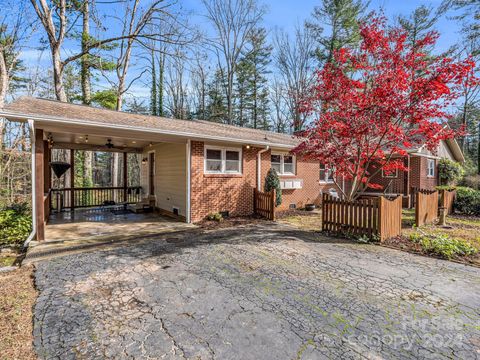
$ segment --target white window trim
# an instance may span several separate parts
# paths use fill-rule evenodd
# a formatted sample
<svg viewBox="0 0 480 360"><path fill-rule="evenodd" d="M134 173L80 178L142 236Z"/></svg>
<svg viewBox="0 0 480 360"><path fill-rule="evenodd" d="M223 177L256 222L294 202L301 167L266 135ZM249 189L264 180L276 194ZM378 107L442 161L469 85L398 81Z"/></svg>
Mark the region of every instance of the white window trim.
<svg viewBox="0 0 480 360"><path fill-rule="evenodd" d="M280 156L280 169L282 171L277 174L279 175L295 175L296 173L296 156L279 152L272 152L271 155L276 155ZM292 156L292 162L293 172L285 172L284 169L284 156Z"/></svg>
<svg viewBox="0 0 480 360"><path fill-rule="evenodd" d="M324 174L324 178L322 179L320 179L320 183L323 184L330 184L334 183L334 181L333 179L329 179L330 172L333 171L334 173L334 169L330 169L330 168L324 165L324 170L323 168ZM322 169L319 170L322 171Z"/></svg>
<svg viewBox="0 0 480 360"><path fill-rule="evenodd" d="M428 158L427 161L427 177L430 178L434 178L435 176L435 159ZM431 166L430 168L430 164L433 164L432 168ZM432 170L432 174L430 174L430 170Z"/></svg>
<svg viewBox="0 0 480 360"><path fill-rule="evenodd" d="M382 178L390 178L390 179L394 178L398 178L398 169L394 169L396 170L389 175L386 174L382 168Z"/></svg>
<svg viewBox="0 0 480 360"><path fill-rule="evenodd" d="M230 174L234 175L238 174L242 174L242 167L243 161L242 163L243 156L241 147L224 147L220 146L204 145L204 174ZM207 170L207 150L221 150L221 171L215 171ZM226 151L234 151L239 152L239 171L226 171Z"/></svg>

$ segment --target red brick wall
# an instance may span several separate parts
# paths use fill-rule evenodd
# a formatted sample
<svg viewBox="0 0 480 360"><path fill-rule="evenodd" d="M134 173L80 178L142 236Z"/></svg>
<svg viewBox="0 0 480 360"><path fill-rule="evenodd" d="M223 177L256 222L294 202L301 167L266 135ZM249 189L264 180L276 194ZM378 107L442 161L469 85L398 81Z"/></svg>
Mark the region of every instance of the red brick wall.
<svg viewBox="0 0 480 360"><path fill-rule="evenodd" d="M242 152L242 175L204 174L204 143L200 142L192 141L191 146L191 222L197 222L205 218L209 213L221 211L229 211L231 216L246 215L252 214L253 210L253 189L256 184L256 157L257 149L253 148L249 149L243 147Z"/></svg>
<svg viewBox="0 0 480 360"><path fill-rule="evenodd" d="M439 161L435 160L435 177L427 177L427 157L421 156L411 156L410 165L411 169L410 176L410 186L425 189L434 190L438 183L437 179L438 173L438 162Z"/></svg>
<svg viewBox="0 0 480 360"><path fill-rule="evenodd" d="M242 175L204 174L204 142L191 141L191 222L197 222L203 219L210 213L220 211L229 211L231 216L248 215L253 214L253 189L256 185L257 179L257 153L262 149L253 147L249 149L242 148ZM315 161L305 161L297 158L296 165L296 175L289 178L303 179L303 189L282 190L282 203L276 210L286 210L292 203L301 208L308 203L321 204L321 191L335 186L330 184L319 184L319 163ZM263 189L265 177L270 167L270 159L271 151L262 153L261 172L262 191Z"/></svg>

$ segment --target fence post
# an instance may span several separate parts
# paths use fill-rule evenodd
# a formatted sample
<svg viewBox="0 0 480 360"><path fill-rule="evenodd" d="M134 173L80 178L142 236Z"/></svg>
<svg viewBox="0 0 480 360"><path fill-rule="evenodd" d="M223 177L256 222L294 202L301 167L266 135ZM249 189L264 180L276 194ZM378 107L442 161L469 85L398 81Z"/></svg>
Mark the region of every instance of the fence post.
<svg viewBox="0 0 480 360"><path fill-rule="evenodd" d="M276 197L276 190L274 189L272 189L271 194L271 214L270 216L272 221L276 220L275 219L275 215Z"/></svg>
<svg viewBox="0 0 480 360"><path fill-rule="evenodd" d="M257 190L258 189L254 188L253 199L254 205L253 203L253 208L254 214L257 214Z"/></svg>

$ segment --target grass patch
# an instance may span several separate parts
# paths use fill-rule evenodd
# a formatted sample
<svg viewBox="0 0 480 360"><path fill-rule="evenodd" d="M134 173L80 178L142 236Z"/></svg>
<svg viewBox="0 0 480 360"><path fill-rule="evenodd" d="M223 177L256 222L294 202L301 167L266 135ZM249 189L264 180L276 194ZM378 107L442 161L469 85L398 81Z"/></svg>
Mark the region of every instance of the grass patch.
<svg viewBox="0 0 480 360"><path fill-rule="evenodd" d="M12 266L15 262L17 258L16 256L2 256L4 257L0 257L0 267L5 267Z"/></svg>
<svg viewBox="0 0 480 360"><path fill-rule="evenodd" d="M33 282L33 268L25 266L14 271L6 273L0 273L0 359L36 359L33 347L32 325L33 307L37 295Z"/></svg>
<svg viewBox="0 0 480 360"><path fill-rule="evenodd" d="M277 222L283 223L294 226L302 230L311 231L322 231L322 220L321 211L315 211L309 212L301 210L296 210L294 211L288 211L281 213L277 215Z"/></svg>

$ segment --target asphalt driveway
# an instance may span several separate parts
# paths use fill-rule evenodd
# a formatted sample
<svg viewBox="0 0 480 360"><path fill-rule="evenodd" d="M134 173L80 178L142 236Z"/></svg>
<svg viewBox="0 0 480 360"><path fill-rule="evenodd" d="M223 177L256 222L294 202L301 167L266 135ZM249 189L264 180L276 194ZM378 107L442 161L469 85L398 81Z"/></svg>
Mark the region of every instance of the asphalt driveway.
<svg viewBox="0 0 480 360"><path fill-rule="evenodd" d="M376 246L344 242L294 230L286 226L273 224L214 231L208 233L188 232L164 239L146 240L110 248L56 258L37 264L36 283L40 293L35 309L34 330L35 346L40 358L135 359L185 358L194 359L229 359L416 358L480 358L480 269L444 261L426 258Z"/></svg>

